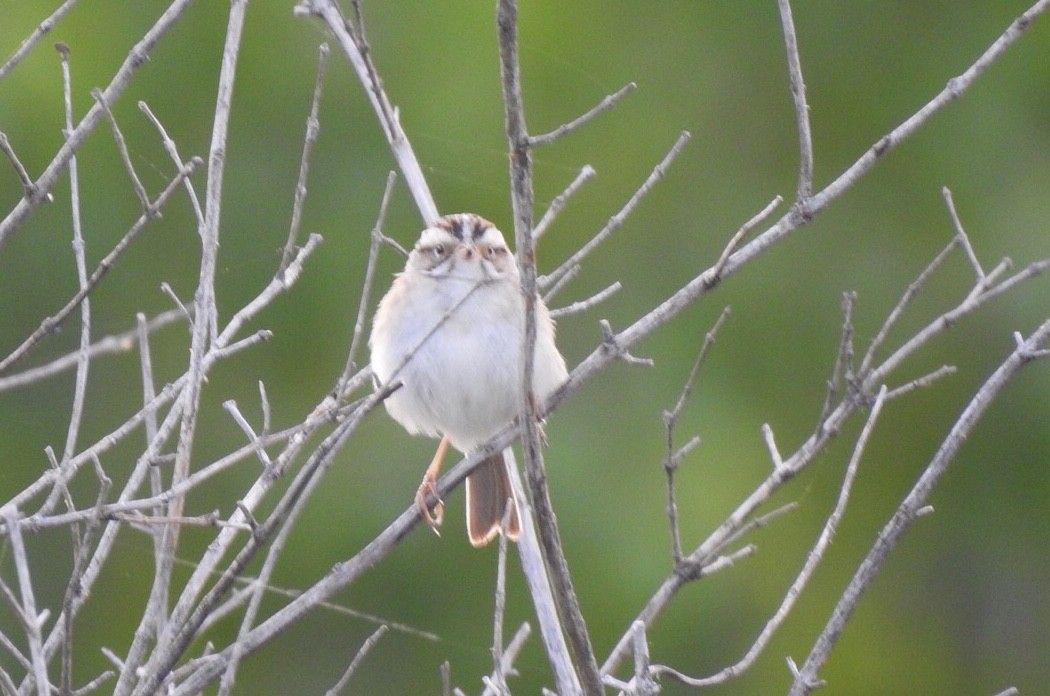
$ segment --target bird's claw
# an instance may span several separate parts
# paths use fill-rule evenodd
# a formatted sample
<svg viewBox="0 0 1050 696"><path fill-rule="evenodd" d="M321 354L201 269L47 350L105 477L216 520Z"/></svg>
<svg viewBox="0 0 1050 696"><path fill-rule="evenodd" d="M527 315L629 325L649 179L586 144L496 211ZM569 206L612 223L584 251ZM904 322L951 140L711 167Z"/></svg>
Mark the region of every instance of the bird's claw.
<svg viewBox="0 0 1050 696"><path fill-rule="evenodd" d="M415 502L418 510L425 524L433 530L436 534L440 535L439 528L442 522L444 506L439 494L434 477L424 476L415 496ZM429 504L431 494L435 502L432 508Z"/></svg>

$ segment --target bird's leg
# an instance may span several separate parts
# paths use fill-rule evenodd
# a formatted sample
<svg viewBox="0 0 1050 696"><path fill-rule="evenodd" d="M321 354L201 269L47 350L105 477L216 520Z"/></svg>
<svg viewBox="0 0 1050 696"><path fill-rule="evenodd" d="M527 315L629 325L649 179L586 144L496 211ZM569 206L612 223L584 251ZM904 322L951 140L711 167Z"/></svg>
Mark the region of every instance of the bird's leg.
<svg viewBox="0 0 1050 696"><path fill-rule="evenodd" d="M424 522L437 534L443 518L443 502L440 498L436 483L439 471L449 444L449 437L443 436L433 458L424 475L415 497L416 505ZM434 496L435 502L432 514L428 501L430 495Z"/></svg>

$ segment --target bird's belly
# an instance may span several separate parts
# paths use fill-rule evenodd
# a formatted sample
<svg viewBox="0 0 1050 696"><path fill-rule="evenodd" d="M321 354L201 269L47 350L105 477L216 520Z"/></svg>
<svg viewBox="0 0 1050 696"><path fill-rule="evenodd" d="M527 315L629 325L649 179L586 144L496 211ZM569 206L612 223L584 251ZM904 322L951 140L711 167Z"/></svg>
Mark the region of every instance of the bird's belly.
<svg viewBox="0 0 1050 696"><path fill-rule="evenodd" d="M411 431L436 436L445 433L459 450L466 451L492 436L511 421L518 412L522 399L520 369L519 330L517 324L493 322L466 326L451 320L424 343L405 367L399 378L404 385L387 400L387 407L393 417Z"/></svg>

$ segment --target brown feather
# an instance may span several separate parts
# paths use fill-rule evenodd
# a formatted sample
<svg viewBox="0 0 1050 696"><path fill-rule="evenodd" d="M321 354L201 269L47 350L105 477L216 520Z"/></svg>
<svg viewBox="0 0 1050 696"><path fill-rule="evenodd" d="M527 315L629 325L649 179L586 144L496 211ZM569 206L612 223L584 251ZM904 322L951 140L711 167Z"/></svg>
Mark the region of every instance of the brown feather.
<svg viewBox="0 0 1050 696"><path fill-rule="evenodd" d="M485 545L499 534L506 506L509 501L512 506L507 527L507 537L515 541L519 538L520 528L517 506L514 501L513 492L502 453L498 453L483 461L479 467L466 479L466 507L468 535L472 546L479 547Z"/></svg>

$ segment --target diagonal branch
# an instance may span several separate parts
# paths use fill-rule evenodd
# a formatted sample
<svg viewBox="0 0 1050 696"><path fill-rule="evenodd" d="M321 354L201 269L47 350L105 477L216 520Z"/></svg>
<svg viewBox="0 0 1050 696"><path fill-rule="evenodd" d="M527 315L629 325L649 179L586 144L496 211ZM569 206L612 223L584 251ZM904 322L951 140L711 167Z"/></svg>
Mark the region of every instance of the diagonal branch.
<svg viewBox="0 0 1050 696"><path fill-rule="evenodd" d="M102 107L97 102L68 136L62 146L41 175L34 183L32 192L26 194L0 223L0 252L12 235L16 233L34 210L44 201L66 168L72 156L104 117ZM164 34L192 4L193 0L174 0L139 42L133 47L107 87L102 92L102 98L107 103L113 104L127 87L135 73L143 66L148 64L149 55Z"/></svg>
<svg viewBox="0 0 1050 696"><path fill-rule="evenodd" d="M790 696L806 696L818 683L817 674L832 650L862 596L904 534L927 506L929 496L946 471L978 421L997 395L1033 358L1033 353L1044 347L1050 336L1050 320L1047 320L1016 348L1000 365L979 389L953 425L934 457L882 530L845 590L802 667L798 669L790 692Z"/></svg>

